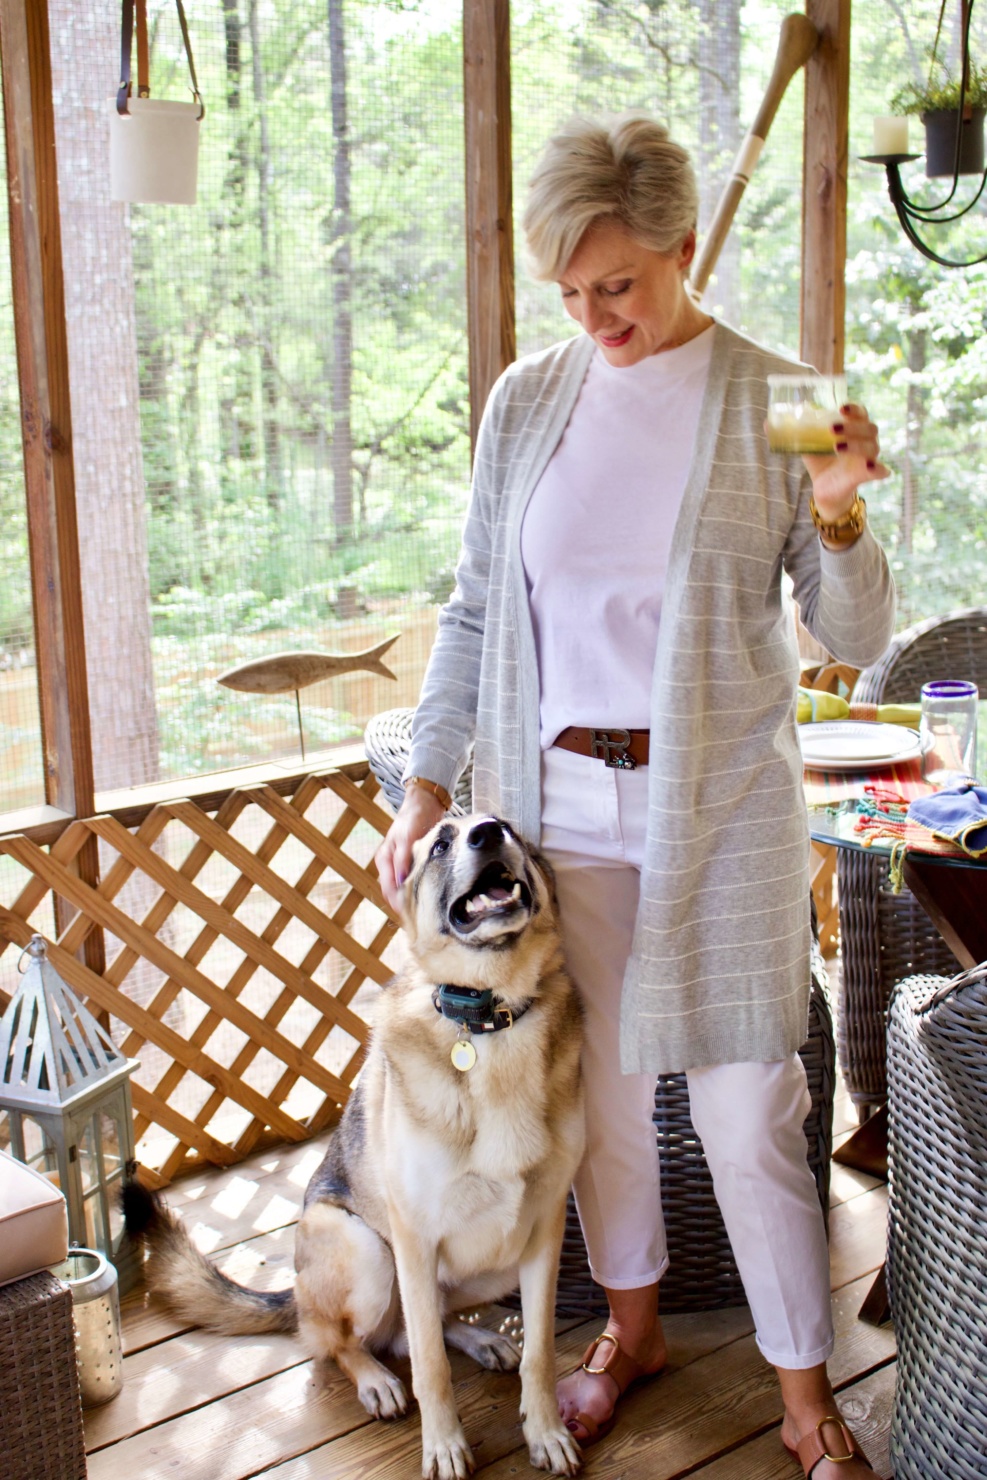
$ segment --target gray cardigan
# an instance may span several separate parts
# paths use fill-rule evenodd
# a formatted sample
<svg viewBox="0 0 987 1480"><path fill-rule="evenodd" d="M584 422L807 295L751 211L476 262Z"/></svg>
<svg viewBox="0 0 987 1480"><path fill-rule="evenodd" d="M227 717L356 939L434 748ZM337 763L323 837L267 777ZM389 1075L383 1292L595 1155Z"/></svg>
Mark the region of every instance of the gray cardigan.
<svg viewBox="0 0 987 1480"><path fill-rule="evenodd" d="M782 603L781 570L789 571L804 624L835 657L862 667L881 656L894 630L894 587L883 551L868 531L847 551L827 552L816 535L808 510L810 484L800 459L771 455L764 436L768 374L800 368L718 323L693 462L672 540L652 688L647 842L634 944L625 979L622 1009L623 1070L665 1073L710 1063L775 1060L793 1053L806 1037L809 947L808 837L795 718L798 654L792 613ZM474 743L474 806L510 820L530 840L540 837L539 687L535 645L520 549L520 527L526 505L568 422L595 345L583 334L511 365L493 389L481 425L456 589L443 611L420 697L406 775L423 774L451 791Z"/></svg>

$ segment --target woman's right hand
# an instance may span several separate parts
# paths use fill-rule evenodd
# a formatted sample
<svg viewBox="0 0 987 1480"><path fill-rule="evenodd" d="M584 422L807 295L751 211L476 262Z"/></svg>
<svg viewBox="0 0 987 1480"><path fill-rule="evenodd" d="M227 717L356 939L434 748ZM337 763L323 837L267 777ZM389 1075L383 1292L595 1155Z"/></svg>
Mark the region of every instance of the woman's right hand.
<svg viewBox="0 0 987 1480"><path fill-rule="evenodd" d="M411 869L413 845L445 816L445 810L438 798L424 788L414 785L409 787L396 817L375 856L381 889L387 902L395 913L400 916L404 883Z"/></svg>

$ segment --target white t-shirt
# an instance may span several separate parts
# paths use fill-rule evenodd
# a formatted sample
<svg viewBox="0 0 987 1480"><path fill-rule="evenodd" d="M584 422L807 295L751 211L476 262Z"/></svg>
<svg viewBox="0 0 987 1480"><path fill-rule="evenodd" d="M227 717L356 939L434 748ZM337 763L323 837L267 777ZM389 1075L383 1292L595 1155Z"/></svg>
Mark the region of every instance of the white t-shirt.
<svg viewBox="0 0 987 1480"><path fill-rule="evenodd" d="M692 461L714 338L713 325L685 344L620 369L609 365L599 350L594 354L566 430L531 497L522 523L521 548L533 620L539 669L541 745L547 749L566 725L647 729L658 628L672 534Z"/></svg>

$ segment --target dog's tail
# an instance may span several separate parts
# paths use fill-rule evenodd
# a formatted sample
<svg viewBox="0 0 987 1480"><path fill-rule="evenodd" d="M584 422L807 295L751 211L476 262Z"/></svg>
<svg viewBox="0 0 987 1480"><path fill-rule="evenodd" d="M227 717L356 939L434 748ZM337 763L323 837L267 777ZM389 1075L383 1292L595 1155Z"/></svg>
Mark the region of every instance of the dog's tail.
<svg viewBox="0 0 987 1480"><path fill-rule="evenodd" d="M194 1247L182 1221L169 1211L157 1197L133 1181L123 1187L123 1208L127 1231L133 1238L143 1238L150 1252L146 1271L149 1288L164 1299L171 1310L182 1319L225 1335L241 1335L297 1330L297 1312L293 1290L258 1292L240 1285L222 1273Z"/></svg>

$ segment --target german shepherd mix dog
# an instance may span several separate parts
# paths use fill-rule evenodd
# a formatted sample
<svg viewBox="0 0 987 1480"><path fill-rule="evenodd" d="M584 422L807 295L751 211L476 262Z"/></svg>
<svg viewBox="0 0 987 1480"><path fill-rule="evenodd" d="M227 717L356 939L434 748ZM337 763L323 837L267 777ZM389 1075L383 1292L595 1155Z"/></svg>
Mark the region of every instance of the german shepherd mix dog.
<svg viewBox="0 0 987 1480"><path fill-rule="evenodd" d="M403 1385L375 1354L410 1352L414 1391L420 1405L425 1480L460 1480L473 1470L472 1454L457 1414L445 1343L460 1348L489 1369L520 1370L523 1429L533 1466L573 1475L580 1464L579 1447L560 1419L555 1398L554 1300L568 1189L584 1148L580 1071L581 1013L576 992L564 969L549 866L502 821L477 816L444 820L416 845L401 909L411 961L382 991L364 1069L307 1191L296 1239L294 1291L255 1293L228 1280L194 1249L180 1221L135 1184L126 1195L128 1228L150 1244L149 1282L183 1318L230 1335L298 1329L314 1358L332 1358L353 1382L368 1413L385 1419L402 1415L408 1403ZM456 1319L457 1313L500 1298L520 1285L525 1335L523 1357L506 1337Z"/></svg>

